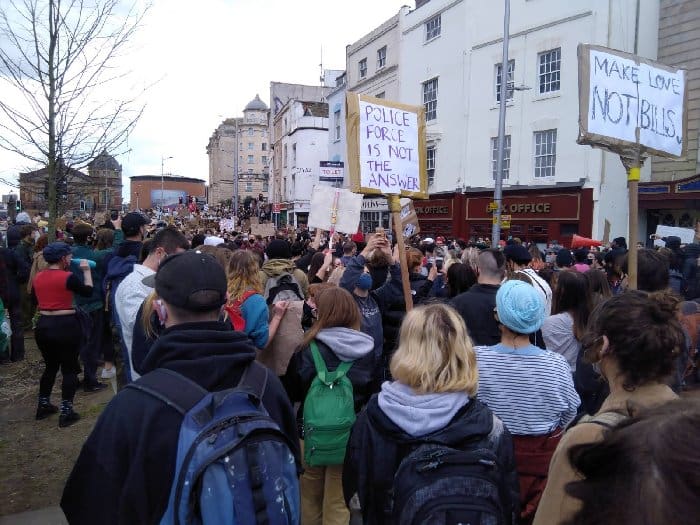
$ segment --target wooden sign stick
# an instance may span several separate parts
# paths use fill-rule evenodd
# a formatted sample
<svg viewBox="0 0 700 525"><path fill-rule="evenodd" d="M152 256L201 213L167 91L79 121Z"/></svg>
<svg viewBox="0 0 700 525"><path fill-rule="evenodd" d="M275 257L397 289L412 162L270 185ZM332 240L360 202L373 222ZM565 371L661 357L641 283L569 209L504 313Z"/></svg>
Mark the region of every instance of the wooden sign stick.
<svg viewBox="0 0 700 525"><path fill-rule="evenodd" d="M407 312L413 309L413 303L407 264L406 253L401 223L400 211L401 213L400 199L399 195L389 195L388 198L389 207L392 214L392 219L399 252L401 274L404 297Z"/></svg>

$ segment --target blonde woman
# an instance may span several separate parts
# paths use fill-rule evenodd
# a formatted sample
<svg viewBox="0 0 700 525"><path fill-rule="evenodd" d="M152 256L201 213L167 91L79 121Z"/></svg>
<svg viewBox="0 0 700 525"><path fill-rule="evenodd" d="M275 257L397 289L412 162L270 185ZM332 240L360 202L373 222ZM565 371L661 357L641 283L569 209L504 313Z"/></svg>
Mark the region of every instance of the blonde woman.
<svg viewBox="0 0 700 525"><path fill-rule="evenodd" d="M225 309L230 320L235 328L240 328L253 342L257 348L264 349L273 337L286 310L286 302L275 303L273 310L273 319L269 321L269 311L265 300L262 295L262 284L260 280L260 270L257 257L253 252L242 250L237 250L231 256L228 267L228 302ZM235 325L241 318L244 324L242 328Z"/></svg>
<svg viewBox="0 0 700 525"><path fill-rule="evenodd" d="M406 315L400 331L400 343L391 360L390 371L395 381L383 383L380 394L372 396L366 409L358 416L348 445L343 474L344 495L347 503L357 493L365 525L399 522L391 503L395 475L403 459L422 445L429 443L445 452L471 451L478 447L490 450L497 459L502 509L501 523L514 523L517 515L518 491L511 436L498 417L474 397L479 377L475 355L463 320L455 310L443 304L432 304L414 309Z"/></svg>

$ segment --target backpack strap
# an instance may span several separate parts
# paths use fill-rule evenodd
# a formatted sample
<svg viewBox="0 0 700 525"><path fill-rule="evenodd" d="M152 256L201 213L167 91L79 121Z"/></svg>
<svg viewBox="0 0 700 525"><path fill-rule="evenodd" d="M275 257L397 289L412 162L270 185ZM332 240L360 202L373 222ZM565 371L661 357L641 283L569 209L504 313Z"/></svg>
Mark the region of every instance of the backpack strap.
<svg viewBox="0 0 700 525"><path fill-rule="evenodd" d="M325 363L321 355L315 340L310 341L310 347L316 371L319 378L324 384L329 385L337 381L346 375L349 370L353 365L353 361L348 362L342 361L340 363L334 372L329 372Z"/></svg>
<svg viewBox="0 0 700 525"><path fill-rule="evenodd" d="M139 378L136 382L129 383L126 387L141 391L163 402L177 411L183 416L203 398L209 392L193 381L179 373L165 368L159 368Z"/></svg>
<svg viewBox="0 0 700 525"><path fill-rule="evenodd" d="M254 396L261 402L266 389L268 378L268 368L254 360L245 368L245 369L241 378L236 388L249 394Z"/></svg>
<svg viewBox="0 0 700 525"><path fill-rule="evenodd" d="M628 415L617 412L605 412L592 416L585 416L579 420L579 424L584 423L591 423L600 425L608 429L612 429L618 426L623 421L629 417Z"/></svg>

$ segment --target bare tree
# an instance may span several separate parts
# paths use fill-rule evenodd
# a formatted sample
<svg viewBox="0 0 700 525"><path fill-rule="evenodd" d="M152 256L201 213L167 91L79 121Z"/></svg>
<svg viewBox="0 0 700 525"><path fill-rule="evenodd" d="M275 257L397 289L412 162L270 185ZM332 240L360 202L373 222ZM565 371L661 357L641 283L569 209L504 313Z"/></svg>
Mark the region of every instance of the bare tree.
<svg viewBox="0 0 700 525"><path fill-rule="evenodd" d="M48 169L48 189L49 233L53 239L59 208L57 189L62 170L72 168L81 169L103 149L117 154L126 150L128 138L145 108L138 100L143 91L125 97L122 91L114 98L114 85L124 86L130 72L120 69L120 63L129 52L129 43L148 8L139 9L135 3L125 7L120 0L4 0L0 9L0 147Z"/></svg>

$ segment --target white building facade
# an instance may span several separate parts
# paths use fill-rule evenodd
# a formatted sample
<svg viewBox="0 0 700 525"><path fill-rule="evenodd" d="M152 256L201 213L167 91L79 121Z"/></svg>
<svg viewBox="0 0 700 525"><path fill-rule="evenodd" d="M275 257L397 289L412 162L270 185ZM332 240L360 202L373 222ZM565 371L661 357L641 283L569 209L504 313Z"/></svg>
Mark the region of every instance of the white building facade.
<svg viewBox="0 0 700 525"><path fill-rule="evenodd" d="M579 43L597 44L633 53L636 35L639 56L655 59L658 39L659 0L640 1L639 22L635 28L637 0L582 0L574 3L557 0L512 0L508 73L509 91L507 101L504 199L507 205L511 197L513 235L537 241L577 234L602 238L606 220L611 224L611 237L627 235L628 210L626 174L618 156L575 143L578 132L578 80L577 47ZM468 207L494 188L499 105L498 96L502 70L503 3L472 0L432 0L403 15L399 72L400 102L425 105L427 121L428 170L431 194L463 195L442 223L455 222L462 236L488 236L488 217ZM520 200L543 204L532 211L517 208ZM563 216L555 210L559 207L572 207L578 202L578 212ZM642 180L649 180L649 165L643 169ZM548 207L548 196L556 197ZM592 213L581 211L592 207Z"/></svg>
<svg viewBox="0 0 700 525"><path fill-rule="evenodd" d="M273 124L276 141L274 145L273 178L278 201L286 210L283 221L296 227L308 223L308 219L310 199L313 188L319 181L319 162L327 160L328 148L328 104L324 102L292 100L287 102L275 115Z"/></svg>

